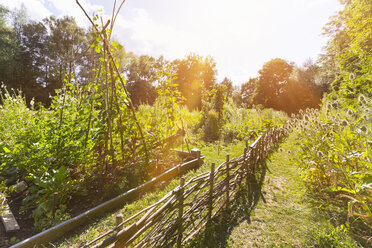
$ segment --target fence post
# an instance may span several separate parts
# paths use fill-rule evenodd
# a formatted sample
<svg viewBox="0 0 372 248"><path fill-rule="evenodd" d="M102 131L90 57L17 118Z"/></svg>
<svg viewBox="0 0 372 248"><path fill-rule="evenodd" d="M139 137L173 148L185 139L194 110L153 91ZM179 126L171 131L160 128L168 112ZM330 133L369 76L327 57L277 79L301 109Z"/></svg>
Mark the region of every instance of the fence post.
<svg viewBox="0 0 372 248"><path fill-rule="evenodd" d="M265 154L264 152L264 148L265 136L263 136L259 143L259 151L260 163L261 163L263 159Z"/></svg>
<svg viewBox="0 0 372 248"><path fill-rule="evenodd" d="M226 206L228 209L229 205L229 195L230 173L230 168L229 163L230 165L229 159L230 161L230 155L226 155L226 164L227 162L226 167L226 202L227 206Z"/></svg>
<svg viewBox="0 0 372 248"><path fill-rule="evenodd" d="M246 147L244 148L243 159L244 167L246 171L246 174L248 174L248 162L246 161L247 157L247 155L248 147Z"/></svg>
<svg viewBox="0 0 372 248"><path fill-rule="evenodd" d="M254 174L256 170L257 156L257 145L256 143L254 147L252 147L252 162L253 160L252 165L252 171Z"/></svg>
<svg viewBox="0 0 372 248"><path fill-rule="evenodd" d="M213 194L214 180L214 176L215 164L213 161L211 165L210 178L210 184L209 201L209 206L208 219L208 223L210 220L212 215L213 207Z"/></svg>
<svg viewBox="0 0 372 248"><path fill-rule="evenodd" d="M180 179L179 192L178 190L179 202L179 206L178 225L178 230L177 243L177 247L180 248L181 248L183 233L182 219L183 215L183 211L184 195L183 196L184 190L184 185L185 181L184 177L181 177Z"/></svg>
<svg viewBox="0 0 372 248"><path fill-rule="evenodd" d="M247 151L246 157L247 155L246 170L246 174L247 172L246 179L246 186L249 187L250 179L251 181L250 176L250 172L251 168L250 168L253 162L253 151L252 147L249 147L250 153L249 151L249 155L248 157L248 153ZM248 151L248 149L246 150Z"/></svg>
<svg viewBox="0 0 372 248"><path fill-rule="evenodd" d="M116 215L116 227L118 227L123 221L123 214L120 214ZM119 227L118 230L120 231L122 228L123 227Z"/></svg>

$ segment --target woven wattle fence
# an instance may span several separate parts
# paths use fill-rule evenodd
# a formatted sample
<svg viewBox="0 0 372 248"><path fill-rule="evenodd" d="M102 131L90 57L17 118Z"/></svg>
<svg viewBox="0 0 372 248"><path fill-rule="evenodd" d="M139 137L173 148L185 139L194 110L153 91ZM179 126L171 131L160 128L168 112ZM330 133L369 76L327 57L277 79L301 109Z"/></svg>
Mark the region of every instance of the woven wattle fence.
<svg viewBox="0 0 372 248"><path fill-rule="evenodd" d="M113 229L107 232L84 246L89 247L182 247L186 244L206 226L215 216L219 215L222 211L227 210L234 200L237 192L243 187L253 187L262 184L265 173L267 169L266 162L266 158L270 152L287 133L286 128L275 128L260 135L251 145L246 147L242 155L231 159L228 154L225 161L217 167L212 163L211 170L200 174L192 178L186 182L182 176L180 179L180 183L178 187L164 196L161 200L152 205L147 207L121 222ZM254 190L258 191L258 196L262 196L261 187L257 186Z"/></svg>

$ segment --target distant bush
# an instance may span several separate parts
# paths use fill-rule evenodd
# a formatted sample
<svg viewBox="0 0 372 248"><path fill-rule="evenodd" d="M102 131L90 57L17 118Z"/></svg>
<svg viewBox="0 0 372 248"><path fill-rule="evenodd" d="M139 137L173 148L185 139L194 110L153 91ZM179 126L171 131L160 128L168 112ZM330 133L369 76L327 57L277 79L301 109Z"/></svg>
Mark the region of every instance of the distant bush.
<svg viewBox="0 0 372 248"><path fill-rule="evenodd" d="M225 118L225 123L222 129L222 136L224 141L229 142L233 141L234 139L239 140L245 140L255 138L257 134L270 128L274 126L280 126L284 124L288 120L288 116L283 112L278 111L271 109L262 109L258 107L257 108L249 109L239 108L236 103L229 99L226 104L224 108Z"/></svg>
<svg viewBox="0 0 372 248"><path fill-rule="evenodd" d="M203 127L204 135L204 140L209 141L213 141L218 139L220 134L220 130L218 118L218 114L215 110L211 109L213 110L209 110L206 117L205 123Z"/></svg>

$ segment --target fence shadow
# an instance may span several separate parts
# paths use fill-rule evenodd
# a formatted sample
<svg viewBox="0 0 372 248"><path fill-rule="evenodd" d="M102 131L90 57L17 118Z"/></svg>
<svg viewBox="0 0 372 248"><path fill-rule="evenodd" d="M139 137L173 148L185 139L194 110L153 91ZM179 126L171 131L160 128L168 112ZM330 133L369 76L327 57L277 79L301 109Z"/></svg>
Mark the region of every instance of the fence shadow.
<svg viewBox="0 0 372 248"><path fill-rule="evenodd" d="M255 208L260 199L266 202L261 191L266 174L266 170L264 167L263 170L254 174L252 173L249 175L246 181L239 189L236 193L234 202L229 205L229 208L223 211L209 222L203 232L194 238L187 247L214 247L227 247L227 241L233 229L241 223L247 220L249 224L252 210Z"/></svg>

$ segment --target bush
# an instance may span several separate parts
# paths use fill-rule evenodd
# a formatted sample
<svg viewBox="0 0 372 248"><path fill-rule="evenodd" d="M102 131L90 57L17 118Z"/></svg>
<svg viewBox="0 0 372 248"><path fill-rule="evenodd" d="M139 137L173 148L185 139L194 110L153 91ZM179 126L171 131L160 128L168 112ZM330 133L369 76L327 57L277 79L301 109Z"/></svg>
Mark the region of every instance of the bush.
<svg viewBox="0 0 372 248"><path fill-rule="evenodd" d="M206 117L205 125L203 126L204 136L204 140L209 141L213 141L218 139L220 134L220 129L219 124L218 113L214 110L209 110Z"/></svg>
<svg viewBox="0 0 372 248"><path fill-rule="evenodd" d="M301 150L299 163L302 170L302 176L310 191L316 194L321 195L328 204L334 204L343 207L347 215L347 219L353 223L353 228L358 228L360 235L370 236L372 223L372 162L372 100L364 97L360 97L360 101L355 108L346 106L337 100L325 100L321 110L308 110L301 115L293 124L300 138Z"/></svg>

